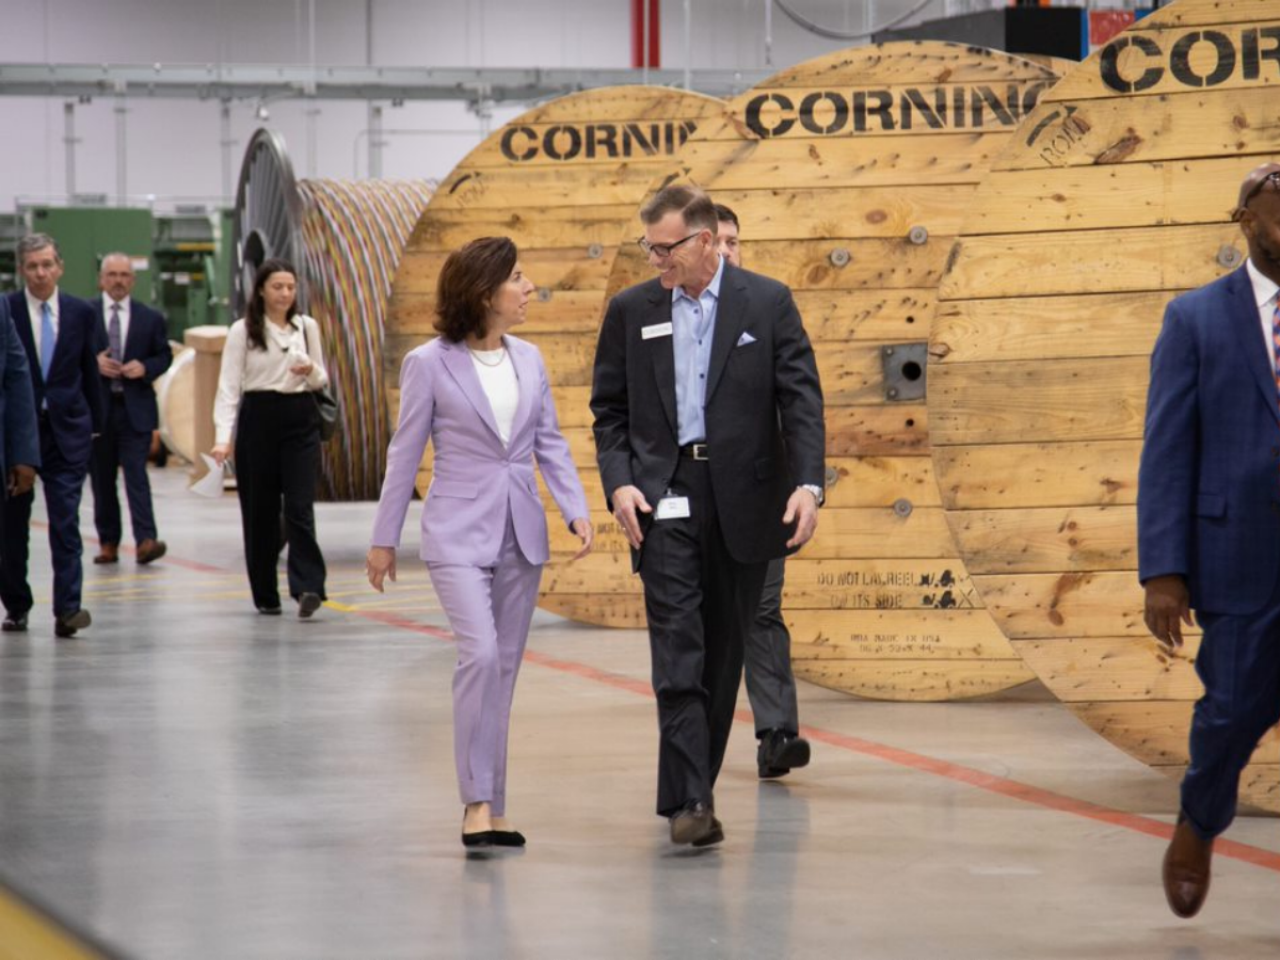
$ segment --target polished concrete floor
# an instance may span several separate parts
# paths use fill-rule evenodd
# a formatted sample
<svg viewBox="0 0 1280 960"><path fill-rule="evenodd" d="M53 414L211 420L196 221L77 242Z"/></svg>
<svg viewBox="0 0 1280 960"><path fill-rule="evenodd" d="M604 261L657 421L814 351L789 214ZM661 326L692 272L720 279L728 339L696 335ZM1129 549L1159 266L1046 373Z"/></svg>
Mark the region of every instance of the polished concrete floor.
<svg viewBox="0 0 1280 960"><path fill-rule="evenodd" d="M384 597L371 593L361 573L372 505L321 505L318 524L330 567L331 603L311 622L255 615L242 572L235 497L207 502L185 492L180 471L157 474L157 512L171 555L153 566L86 567L86 600L95 624L75 640L55 641L47 608L50 584L43 527L34 536L33 583L40 603L29 634L0 640L0 874L139 960L398 958L921 958L1015 960L1262 958L1280 954L1280 821L1242 816L1228 836L1238 844L1216 859L1213 894L1200 918L1184 923L1168 913L1158 883L1163 831L1176 807L1175 785L1096 738L1034 684L984 703L921 705L865 702L802 684L802 717L814 742L813 764L780 782L758 782L748 714L736 731L716 798L728 839L718 850L673 849L653 809L656 727L643 634L587 628L539 613L517 694L512 739L510 814L531 840L525 852L464 856L451 754L450 684L453 650L414 549L403 552L401 578Z"/></svg>

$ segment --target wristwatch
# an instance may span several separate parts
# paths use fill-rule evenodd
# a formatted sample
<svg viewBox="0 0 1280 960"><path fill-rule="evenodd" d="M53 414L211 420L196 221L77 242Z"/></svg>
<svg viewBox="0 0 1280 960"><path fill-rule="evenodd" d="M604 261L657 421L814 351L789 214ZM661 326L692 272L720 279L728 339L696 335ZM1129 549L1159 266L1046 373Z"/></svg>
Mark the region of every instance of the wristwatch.
<svg viewBox="0 0 1280 960"><path fill-rule="evenodd" d="M803 489L811 493L814 497L816 502L819 507L823 505L825 498L823 489L821 486L813 484L802 484L797 488Z"/></svg>

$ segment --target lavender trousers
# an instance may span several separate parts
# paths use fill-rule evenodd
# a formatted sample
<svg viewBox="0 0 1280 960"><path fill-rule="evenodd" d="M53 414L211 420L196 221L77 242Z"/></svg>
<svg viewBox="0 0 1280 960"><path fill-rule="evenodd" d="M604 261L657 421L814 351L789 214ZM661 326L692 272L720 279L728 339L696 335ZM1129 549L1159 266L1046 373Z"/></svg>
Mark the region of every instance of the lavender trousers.
<svg viewBox="0 0 1280 960"><path fill-rule="evenodd" d="M506 769L509 720L515 685L536 603L542 567L526 560L517 543L513 527L509 518L496 562L491 567L431 562L427 564L432 583L455 635L458 657L453 680L453 703L455 760L462 803L490 802L492 816L505 816Z"/></svg>

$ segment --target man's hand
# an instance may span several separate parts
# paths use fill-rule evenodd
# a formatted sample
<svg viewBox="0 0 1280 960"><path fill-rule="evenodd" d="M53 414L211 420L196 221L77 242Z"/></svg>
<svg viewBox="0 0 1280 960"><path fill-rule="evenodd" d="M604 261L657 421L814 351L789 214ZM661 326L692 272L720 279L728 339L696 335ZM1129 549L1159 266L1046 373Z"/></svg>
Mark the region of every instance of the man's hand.
<svg viewBox="0 0 1280 960"><path fill-rule="evenodd" d="M146 370L141 361L137 360L133 360L119 366L120 374L124 377L130 379L139 379L145 376Z"/></svg>
<svg viewBox="0 0 1280 960"><path fill-rule="evenodd" d="M396 569L395 550L389 547L373 546L368 551L366 561L366 571L370 583L378 593L384 592L384 578L389 578L392 582L396 581Z"/></svg>
<svg viewBox="0 0 1280 960"><path fill-rule="evenodd" d="M592 548L594 533L593 526L588 518L577 518L571 523L570 527L574 534L582 540L584 547L574 556L570 562L578 560L589 554Z"/></svg>
<svg viewBox="0 0 1280 960"><path fill-rule="evenodd" d="M1189 591L1182 575L1167 575L1148 579L1145 584L1145 602L1144 617L1147 628L1156 639L1168 649L1175 650L1183 645L1182 622L1189 626L1193 624L1189 604Z"/></svg>
<svg viewBox="0 0 1280 960"><path fill-rule="evenodd" d="M221 443L216 445L211 449L210 454L218 466L222 467L231 454L231 443Z"/></svg>
<svg viewBox="0 0 1280 960"><path fill-rule="evenodd" d="M21 496L31 491L34 485L35 471L31 465L17 464L9 470L7 481L7 491L9 496Z"/></svg>
<svg viewBox="0 0 1280 960"><path fill-rule="evenodd" d="M788 549L802 546L811 539L816 529L818 507L817 500L811 492L802 488L797 488L789 498L782 521L785 526L796 521L796 532L786 544Z"/></svg>
<svg viewBox="0 0 1280 960"><path fill-rule="evenodd" d="M102 375L111 379L116 379L120 378L122 368L120 363L116 360L111 358L107 349L97 355L98 366L101 374Z"/></svg>
<svg viewBox="0 0 1280 960"><path fill-rule="evenodd" d="M640 527L637 511L648 514L654 509L649 505L642 492L633 485L624 485L616 489L612 496L613 514L622 527L626 538L631 547L639 548L644 539Z"/></svg>

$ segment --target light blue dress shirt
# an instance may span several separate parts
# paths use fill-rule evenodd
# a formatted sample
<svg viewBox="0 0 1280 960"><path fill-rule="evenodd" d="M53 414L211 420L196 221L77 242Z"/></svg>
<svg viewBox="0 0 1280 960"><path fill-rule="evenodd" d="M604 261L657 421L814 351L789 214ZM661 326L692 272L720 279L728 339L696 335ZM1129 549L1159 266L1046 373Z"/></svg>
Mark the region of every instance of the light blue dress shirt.
<svg viewBox="0 0 1280 960"><path fill-rule="evenodd" d="M673 342L678 430L678 442L681 446L706 439L705 417L706 383L724 265L722 256L716 272L706 288L697 299L688 296L680 286L672 291Z"/></svg>

